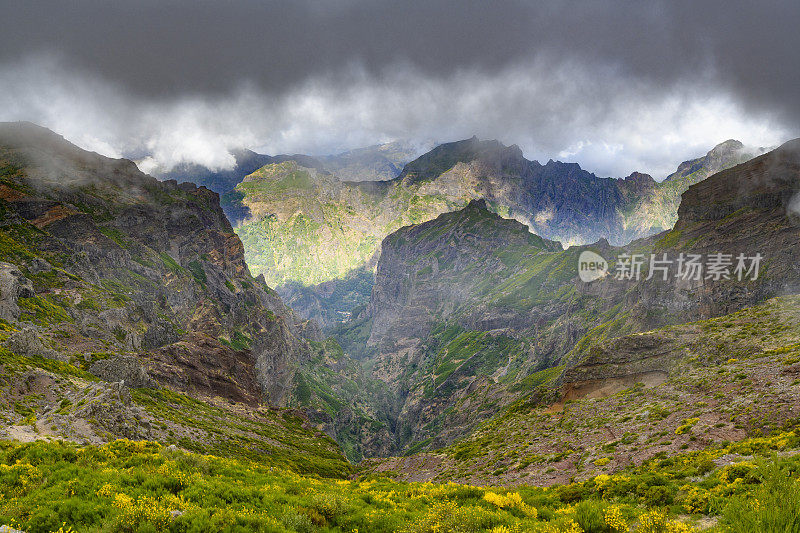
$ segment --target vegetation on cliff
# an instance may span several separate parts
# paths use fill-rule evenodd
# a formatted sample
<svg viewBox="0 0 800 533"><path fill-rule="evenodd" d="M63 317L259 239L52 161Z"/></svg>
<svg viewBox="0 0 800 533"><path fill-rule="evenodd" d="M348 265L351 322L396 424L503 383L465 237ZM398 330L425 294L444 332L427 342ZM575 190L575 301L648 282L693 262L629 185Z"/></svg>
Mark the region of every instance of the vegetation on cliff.
<svg viewBox="0 0 800 533"><path fill-rule="evenodd" d="M236 188L236 196L227 196L227 206L245 206L252 216L236 229L244 244L248 263L255 273L263 273L271 286L278 287L291 305L301 301L300 311L330 329L369 297L369 285L347 291L347 298L331 299L325 295L332 287L316 288L320 284L350 283L347 275L360 269L373 269L382 239L403 226L428 221L443 213L464 207L471 199L486 199L490 210L525 223L534 234L568 244L586 244L605 238L618 245L668 229L675 223L681 194L691 185L718 171L753 157L736 141L726 141L701 158L683 163L669 179L657 184L649 175L637 174L622 180L599 178L574 164L549 161L546 165L524 159L518 147L506 147L496 141L480 141L475 138L441 145L408 164L397 178L384 183L357 183L341 180L342 176L326 174L295 160L269 164L247 176Z"/></svg>

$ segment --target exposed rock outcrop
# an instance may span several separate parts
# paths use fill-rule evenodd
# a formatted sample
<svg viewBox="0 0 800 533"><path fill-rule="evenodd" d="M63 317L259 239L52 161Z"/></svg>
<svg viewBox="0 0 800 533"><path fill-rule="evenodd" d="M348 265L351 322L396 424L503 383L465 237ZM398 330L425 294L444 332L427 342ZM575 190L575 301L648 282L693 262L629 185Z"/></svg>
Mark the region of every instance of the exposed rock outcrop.
<svg viewBox="0 0 800 533"><path fill-rule="evenodd" d="M155 382L195 394L219 395L254 405L263 399L285 402L295 367L308 353L307 339L322 340L317 325L299 319L261 279L252 277L245 262L243 246L219 206L219 196L208 189L174 181L161 182L140 172L131 161L110 159L78 148L48 130L26 123L0 124L0 163L3 168L0 226L5 240L0 263L0 314L15 324L19 321L35 323L46 344L61 353L121 352L128 355L97 361L92 370L101 377L147 387ZM31 331L24 329L8 338L14 351L53 357ZM16 303L19 298L29 298L24 316Z"/></svg>
<svg viewBox="0 0 800 533"><path fill-rule="evenodd" d="M36 330L30 327L26 327L19 331L12 332L6 340L4 346L11 351L29 357L43 357L47 359L52 359L67 360L66 355L60 353L44 345Z"/></svg>
<svg viewBox="0 0 800 533"><path fill-rule="evenodd" d="M29 279L25 277L16 265L10 263L0 262L0 319L7 320L15 320L19 318L20 310L17 302L19 298L29 298L34 296L34 292L32 283Z"/></svg>
<svg viewBox="0 0 800 533"><path fill-rule="evenodd" d="M123 382L126 386L136 388L153 388L158 384L148 373L139 358L133 356L119 355L106 359L102 359L95 362L89 367L89 372L103 380L109 382Z"/></svg>

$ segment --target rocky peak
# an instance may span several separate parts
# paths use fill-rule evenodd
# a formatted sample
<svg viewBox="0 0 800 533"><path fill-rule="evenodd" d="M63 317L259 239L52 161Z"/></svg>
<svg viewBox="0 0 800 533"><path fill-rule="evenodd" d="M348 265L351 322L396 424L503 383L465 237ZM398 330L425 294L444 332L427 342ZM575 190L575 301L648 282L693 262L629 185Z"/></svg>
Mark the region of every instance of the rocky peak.
<svg viewBox="0 0 800 533"><path fill-rule="evenodd" d="M458 163L470 163L478 161L488 166L501 170L507 167L521 167L529 163L524 159L521 149L516 145L506 146L496 140L489 140L483 141L474 136L472 138L440 145L406 165L397 180L401 180L405 183L411 184L432 179L451 169Z"/></svg>
<svg viewBox="0 0 800 533"><path fill-rule="evenodd" d="M746 159L743 154L744 150L744 146L740 141L729 139L717 145L713 148L704 156L682 162L678 167L676 172L667 177L664 181L670 181L690 176L702 171L701 178L730 166L736 163L741 162L740 159Z"/></svg>
<svg viewBox="0 0 800 533"><path fill-rule="evenodd" d="M640 195L656 187L657 183L650 175L638 172L634 172L622 179L618 179L617 183L624 195L625 194L635 194Z"/></svg>
<svg viewBox="0 0 800 533"><path fill-rule="evenodd" d="M679 216L678 224L682 225L703 220L719 220L743 208L769 209L782 206L785 210L800 187L800 138L786 143L775 150L744 163L718 173L690 187L683 195L681 205L678 212Z"/></svg>
<svg viewBox="0 0 800 533"><path fill-rule="evenodd" d="M474 199L470 201L466 207L466 209L479 210L488 210L487 204L485 199L481 198L479 199Z"/></svg>
<svg viewBox="0 0 800 533"><path fill-rule="evenodd" d="M716 146L706 154L708 157L721 156L719 155L730 154L740 150L744 148L744 145L739 140L730 139L721 143Z"/></svg>
<svg viewBox="0 0 800 533"><path fill-rule="evenodd" d="M635 171L628 176L622 179L626 182L643 183L655 183L655 180L648 174L641 173Z"/></svg>

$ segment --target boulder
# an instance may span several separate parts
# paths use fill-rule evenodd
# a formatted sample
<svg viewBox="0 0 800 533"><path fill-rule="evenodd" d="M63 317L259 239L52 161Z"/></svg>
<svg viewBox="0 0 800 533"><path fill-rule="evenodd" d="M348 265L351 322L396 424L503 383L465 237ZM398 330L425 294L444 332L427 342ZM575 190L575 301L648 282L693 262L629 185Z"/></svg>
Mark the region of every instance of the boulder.
<svg viewBox="0 0 800 533"><path fill-rule="evenodd" d="M49 359L68 361L67 357L44 345L44 344L34 329L30 327L26 327L20 331L13 332L8 338L4 344L5 347L11 351L27 357L40 356Z"/></svg>
<svg viewBox="0 0 800 533"><path fill-rule="evenodd" d="M0 318L7 321L16 320L20 317L20 310L17 303L18 298L22 297L26 298L33 297L35 293L33 287L31 280L25 277L15 264L0 262Z"/></svg>
<svg viewBox="0 0 800 533"><path fill-rule="evenodd" d="M152 379L139 361L137 357L120 355L112 358L97 361L90 366L89 372L105 381L112 382L123 382L127 385L134 388L154 388L157 386L156 382Z"/></svg>

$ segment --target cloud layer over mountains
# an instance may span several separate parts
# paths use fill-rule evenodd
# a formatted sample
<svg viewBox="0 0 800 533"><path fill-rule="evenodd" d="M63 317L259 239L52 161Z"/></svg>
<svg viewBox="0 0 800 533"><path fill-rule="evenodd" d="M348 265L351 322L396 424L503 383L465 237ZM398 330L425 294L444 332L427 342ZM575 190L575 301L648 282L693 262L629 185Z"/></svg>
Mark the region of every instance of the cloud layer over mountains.
<svg viewBox="0 0 800 533"><path fill-rule="evenodd" d="M123 3L83 0L72 2L0 2L0 16L6 23L0 35L0 120L30 120L51 128L82 145L108 155L151 156L150 162L168 165L185 160L220 168L233 163L226 149L244 146L267 152L327 153L397 138L450 140L477 135L520 145L528 158L573 160L604 175L624 175L638 169L663 177L679 159L695 156L731 136L753 145L775 144L798 133L800 64L796 59L800 6L797 2L675 1L652 2L382 1L336 0L193 2L176 0Z"/></svg>

